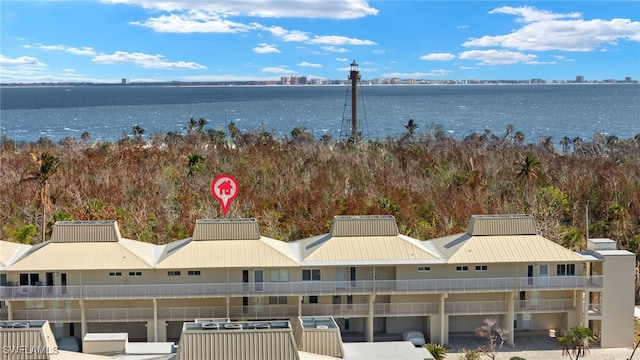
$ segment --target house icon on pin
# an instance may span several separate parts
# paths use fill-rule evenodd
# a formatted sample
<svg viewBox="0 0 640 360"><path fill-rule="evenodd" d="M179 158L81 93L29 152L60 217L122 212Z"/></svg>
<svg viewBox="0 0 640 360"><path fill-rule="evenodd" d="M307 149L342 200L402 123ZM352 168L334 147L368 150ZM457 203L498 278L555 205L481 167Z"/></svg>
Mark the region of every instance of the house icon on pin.
<svg viewBox="0 0 640 360"><path fill-rule="evenodd" d="M232 188L231 181L229 180L225 181L224 181L219 185L217 186L219 195L231 195Z"/></svg>

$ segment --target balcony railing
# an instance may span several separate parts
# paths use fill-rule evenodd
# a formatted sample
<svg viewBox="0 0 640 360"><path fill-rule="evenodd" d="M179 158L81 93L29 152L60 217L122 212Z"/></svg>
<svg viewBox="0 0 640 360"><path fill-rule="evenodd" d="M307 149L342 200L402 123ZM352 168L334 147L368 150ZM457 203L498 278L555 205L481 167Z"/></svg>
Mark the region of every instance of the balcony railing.
<svg viewBox="0 0 640 360"><path fill-rule="evenodd" d="M130 285L43 286L0 286L0 300L50 300L83 299L93 300L106 299L192 298L259 296L287 296L332 295L388 294L474 293L487 292L588 289L603 289L604 276L583 277L579 276L560 276L556 277L530 278L428 279L402 280L316 281L290 282L228 283L160 284Z"/></svg>
<svg viewBox="0 0 640 360"><path fill-rule="evenodd" d="M591 303L593 304L589 304L588 311L589 315L592 316L602 316L602 304L600 303Z"/></svg>
<svg viewBox="0 0 640 360"><path fill-rule="evenodd" d="M277 319L298 317L298 306L286 304L278 305L266 305L230 306L228 315L226 306L198 307L157 307L157 318L162 321L192 321L199 318L224 318L229 317L233 319ZM137 322L148 321L154 318L153 307L141 308L85 308L85 316L87 322ZM439 314L439 303L434 302L426 303L374 303L373 312L374 317L401 317L424 316ZM339 318L367 317L369 313L369 305L365 303L356 304L302 304L302 316L333 316ZM507 313L507 301L471 301L469 302L445 302L445 313L449 315L483 315ZM52 322L81 322L81 310L77 308L71 309L22 309L13 311L13 318L23 320L37 320L46 319ZM514 312L562 312L575 309L571 300L558 299L515 301ZM590 310L597 311L601 310L601 304L590 304Z"/></svg>

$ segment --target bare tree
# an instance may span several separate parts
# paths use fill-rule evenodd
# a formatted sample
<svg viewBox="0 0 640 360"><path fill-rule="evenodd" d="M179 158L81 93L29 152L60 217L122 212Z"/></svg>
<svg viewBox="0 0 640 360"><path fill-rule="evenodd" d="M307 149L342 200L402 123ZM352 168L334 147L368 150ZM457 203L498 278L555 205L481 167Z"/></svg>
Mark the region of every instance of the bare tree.
<svg viewBox="0 0 640 360"><path fill-rule="evenodd" d="M505 342L505 336L511 332L511 330L496 326L497 322L496 318L486 318L483 322L483 324L475 329L475 334L479 337L487 339L488 343L479 347L479 350L487 357L494 360Z"/></svg>

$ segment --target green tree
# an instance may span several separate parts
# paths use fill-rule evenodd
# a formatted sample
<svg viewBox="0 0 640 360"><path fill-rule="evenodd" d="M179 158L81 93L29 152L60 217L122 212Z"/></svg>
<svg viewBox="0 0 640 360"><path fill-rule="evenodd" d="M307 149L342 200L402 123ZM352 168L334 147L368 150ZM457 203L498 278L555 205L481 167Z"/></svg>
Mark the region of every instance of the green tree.
<svg viewBox="0 0 640 360"><path fill-rule="evenodd" d="M131 133L135 141L142 141L142 136L145 132L145 130L137 124L132 127L132 131Z"/></svg>
<svg viewBox="0 0 640 360"><path fill-rule="evenodd" d="M541 166L541 162L534 156L528 153L524 158L518 165L515 177L522 180L522 202L526 204L526 199L527 195L529 182L534 179L536 179Z"/></svg>
<svg viewBox="0 0 640 360"><path fill-rule="evenodd" d="M407 129L407 132L409 136L413 136L415 132L419 126L414 120L415 119L410 118L407 123L407 124L403 126Z"/></svg>
<svg viewBox="0 0 640 360"><path fill-rule="evenodd" d="M444 360L446 357L447 351L445 347L443 345L439 344L432 343L428 343L423 346L428 350L435 360Z"/></svg>
<svg viewBox="0 0 640 360"><path fill-rule="evenodd" d="M573 327L562 336L557 339L558 345L562 347L562 356L567 355L571 359L577 359L580 357L585 357L589 351L591 343L594 343L595 339L590 328L578 326Z"/></svg>
<svg viewBox="0 0 640 360"><path fill-rule="evenodd" d="M193 153L188 155L188 176L192 177L197 173L201 171L205 168L205 162L203 157L196 153Z"/></svg>
<svg viewBox="0 0 640 360"><path fill-rule="evenodd" d="M35 169L29 170L21 180L21 182L26 181L37 181L40 186L40 200L42 207L43 218L42 219L42 241L44 241L45 237L47 217L48 210L50 210L51 201L49 193L49 181L51 177L60 171L60 160L46 151L39 155L31 154Z"/></svg>
<svg viewBox="0 0 640 360"><path fill-rule="evenodd" d="M11 231L11 235L14 239L23 244L31 244L33 240L32 241L32 237L36 234L37 230L36 226L32 224L29 224L25 226Z"/></svg>
<svg viewBox="0 0 640 360"><path fill-rule="evenodd" d="M204 134L204 128L208 123L208 122L204 117L200 117L197 122L196 129L196 130L198 134Z"/></svg>

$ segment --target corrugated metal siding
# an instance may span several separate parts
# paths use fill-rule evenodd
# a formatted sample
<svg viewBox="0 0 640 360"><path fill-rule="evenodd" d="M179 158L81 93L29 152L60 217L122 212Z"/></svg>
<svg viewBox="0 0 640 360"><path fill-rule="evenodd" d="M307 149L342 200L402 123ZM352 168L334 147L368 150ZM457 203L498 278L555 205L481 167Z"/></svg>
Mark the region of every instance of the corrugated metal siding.
<svg viewBox="0 0 640 360"><path fill-rule="evenodd" d="M197 220L194 230L193 240L197 241L216 240L253 240L260 239L260 235L258 225L256 219L207 219L205 220Z"/></svg>
<svg viewBox="0 0 640 360"><path fill-rule="evenodd" d="M393 216L382 215L384 216L336 216L334 219L331 230L331 235L336 237L379 236L397 236L399 233L395 219Z"/></svg>
<svg viewBox="0 0 640 360"><path fill-rule="evenodd" d="M57 243L95 242L117 242L120 238L120 232L116 221L65 221L54 224L51 241Z"/></svg>
<svg viewBox="0 0 640 360"><path fill-rule="evenodd" d="M298 350L326 356L338 357L340 358L344 357L344 352L340 329L336 328L337 329L304 329L303 332L302 347Z"/></svg>
<svg viewBox="0 0 640 360"><path fill-rule="evenodd" d="M495 235L535 235L537 232L535 220L532 216L528 215L474 215L471 219L467 232L472 235L476 236Z"/></svg>
<svg viewBox="0 0 640 360"><path fill-rule="evenodd" d="M293 337L291 329L284 330L249 330L227 331L186 331L181 334L177 355L179 360L242 360L265 359L300 360L299 355Z"/></svg>
<svg viewBox="0 0 640 360"><path fill-rule="evenodd" d="M54 345L50 345L45 342L42 328L26 328L22 329L0 329L0 342L3 352L2 359L23 360L35 360L50 359L50 353L55 351ZM9 351L9 354L5 354L5 351Z"/></svg>

